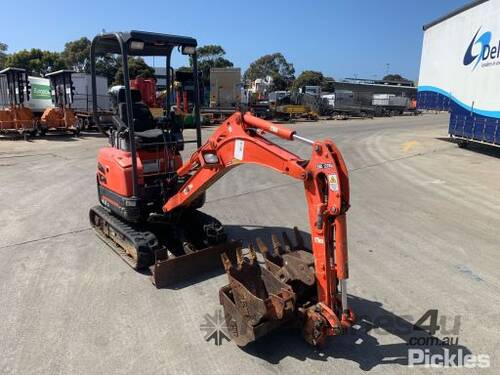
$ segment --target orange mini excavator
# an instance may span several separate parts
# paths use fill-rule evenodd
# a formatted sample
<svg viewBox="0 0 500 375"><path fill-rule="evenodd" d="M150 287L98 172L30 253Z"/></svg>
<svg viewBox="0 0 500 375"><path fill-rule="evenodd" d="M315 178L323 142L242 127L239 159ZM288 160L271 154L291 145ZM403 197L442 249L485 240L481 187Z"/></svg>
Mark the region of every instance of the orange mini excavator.
<svg viewBox="0 0 500 375"><path fill-rule="evenodd" d="M310 140L298 135L295 131L240 112L233 113L202 145L199 118L199 97L198 80L194 79L194 117L197 140L184 140L182 125L170 111L169 92L166 96L164 117L154 119L146 105L142 103L139 91L129 89L128 56L166 56L166 88L170 88L170 59L174 48L192 59L193 77L197 77L196 39L186 37L137 31L102 34L95 37L91 46L91 64L94 108L96 108L96 59L105 54L120 54L125 85L117 91L115 101L114 128L108 132L110 145L99 150L97 166L97 187L100 204L90 209L90 221L99 236L132 267L138 270L150 270L156 287L163 287L205 271L218 264L226 270L229 282L219 290L219 297L231 337L237 345L243 346L284 324L295 324L301 327L306 340L314 345L321 345L327 337L344 333L353 323L354 315L347 303L348 261L347 256L346 213L349 207L348 171L339 150L331 140ZM294 244L285 234L282 241L272 235L272 251L261 239L256 239L257 247L249 243L247 253L243 254L240 241L228 241L221 222L198 210L204 203L206 190L234 167L250 163L261 165L303 182L305 191L311 234L311 247L306 246L297 229ZM265 134L270 134L286 140L304 142L311 147L310 160L303 159L272 142ZM180 153L189 142L196 143L198 148L183 165Z"/></svg>

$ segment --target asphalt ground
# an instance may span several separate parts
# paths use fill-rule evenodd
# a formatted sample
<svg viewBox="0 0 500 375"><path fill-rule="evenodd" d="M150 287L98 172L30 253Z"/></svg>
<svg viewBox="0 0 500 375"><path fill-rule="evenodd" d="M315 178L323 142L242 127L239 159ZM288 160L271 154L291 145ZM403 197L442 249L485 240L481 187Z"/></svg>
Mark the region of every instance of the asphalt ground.
<svg viewBox="0 0 500 375"><path fill-rule="evenodd" d="M416 117L398 117L367 120L326 121L291 124L301 135L314 139L331 137L341 149L350 171L351 205L348 216L349 258L350 262L349 301L359 318L357 326L347 336L331 338L320 351L307 345L293 328L275 332L244 349L224 340L221 345L206 340L200 327L219 312L218 290L228 280L224 274L212 274L170 289L155 290L146 276L134 272L91 232L87 210L97 202L95 179L97 149L106 144L106 139L89 133L77 139L58 137L25 141L0 141L0 374L255 374L300 373L315 374L371 372L375 374L461 372L465 369L438 369L419 364L409 367L411 356L432 355L489 356L490 368L472 370L483 373L498 373L500 357L500 271L500 149L475 144L464 150L447 140L447 115L426 115ZM302 184L268 169L246 165L231 171L209 190L204 210L225 224L230 236L248 241L258 236L269 241L270 235L297 226L305 233L309 232ZM305 158L311 150L307 144L281 141L277 142ZM414 329L414 324L429 325L433 316L440 327L431 336ZM204 138L214 131L212 127L203 129ZM193 137L193 130L186 130L186 137ZM443 345L451 339L453 345Z"/></svg>

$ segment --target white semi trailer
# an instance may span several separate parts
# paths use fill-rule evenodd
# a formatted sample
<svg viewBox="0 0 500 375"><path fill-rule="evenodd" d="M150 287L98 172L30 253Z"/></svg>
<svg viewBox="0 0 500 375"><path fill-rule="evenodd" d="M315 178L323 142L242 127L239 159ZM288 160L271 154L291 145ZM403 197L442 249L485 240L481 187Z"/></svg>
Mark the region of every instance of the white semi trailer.
<svg viewBox="0 0 500 375"><path fill-rule="evenodd" d="M83 73L73 73L72 75L73 85L75 89L74 101L72 106L75 110L89 113L93 111L92 98L92 90L91 75ZM108 92L108 85L107 78L102 76L96 76L97 100L97 111L109 111L111 107L110 98Z"/></svg>
<svg viewBox="0 0 500 375"><path fill-rule="evenodd" d="M241 103L241 68L210 68L210 108L234 108Z"/></svg>
<svg viewBox="0 0 500 375"><path fill-rule="evenodd" d="M459 145L464 146L470 141L481 142L500 146L500 0L477 0L423 27L424 33L417 100L418 107L422 109L445 110L450 111L449 136L459 139Z"/></svg>

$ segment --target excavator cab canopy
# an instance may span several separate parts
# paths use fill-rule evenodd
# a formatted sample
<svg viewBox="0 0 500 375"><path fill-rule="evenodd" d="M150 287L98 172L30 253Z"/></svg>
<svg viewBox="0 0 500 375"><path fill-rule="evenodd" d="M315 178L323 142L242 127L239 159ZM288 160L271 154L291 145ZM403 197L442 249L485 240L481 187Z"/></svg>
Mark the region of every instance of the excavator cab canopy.
<svg viewBox="0 0 500 375"><path fill-rule="evenodd" d="M197 43L196 39L191 37L132 30L134 31L111 33L107 33L96 36L93 41L96 42L95 53L99 55L108 53L115 54L122 54L125 50L129 56L170 56L172 49L176 47L180 47L182 52L188 55L194 54Z"/></svg>
<svg viewBox="0 0 500 375"><path fill-rule="evenodd" d="M92 41L90 58L91 62L92 88L92 96L94 112L94 121L100 129L101 127L97 110L96 67L98 59L107 55L120 55L121 59L120 69L123 73L123 94L125 101L121 103L121 116L113 118L119 122L119 128L127 130L132 161L133 195L137 197L137 189L136 142L134 123L136 123L138 128L143 128L150 123L149 118L147 124L143 120L150 117L144 115L144 104L132 92L130 84L130 78L128 65L129 57L165 57L166 86L167 90L164 108L164 117L156 120L161 128L171 126L175 123L175 119L170 112L171 108L170 97L170 90L172 78L171 67L171 58L172 52L175 48L182 54L190 57L192 64L193 88L193 109L194 125L196 129L196 141L183 140L182 144L196 142L197 147L201 147L200 108L200 94L196 51L197 43L196 39L189 37L132 30L134 31L105 33L96 36Z"/></svg>
<svg viewBox="0 0 500 375"><path fill-rule="evenodd" d="M97 96L95 88L96 64L98 58L107 55L120 55L123 74L126 104L129 117L125 123L133 137L133 99L131 94L130 79L128 68L128 57L164 56L166 68L166 84L167 92L164 111L166 117L170 116L171 105L170 100L170 90L172 78L171 59L172 51L177 48L181 54L190 56L193 68L192 74L194 85L194 122L197 137L196 142L198 147L201 147L200 110L199 79L194 79L198 74L196 50L197 40L191 37L132 30L134 31L122 32L104 33L97 36L93 39L91 47L91 68L93 84L93 107L97 109ZM99 119L95 113L95 120L99 125Z"/></svg>

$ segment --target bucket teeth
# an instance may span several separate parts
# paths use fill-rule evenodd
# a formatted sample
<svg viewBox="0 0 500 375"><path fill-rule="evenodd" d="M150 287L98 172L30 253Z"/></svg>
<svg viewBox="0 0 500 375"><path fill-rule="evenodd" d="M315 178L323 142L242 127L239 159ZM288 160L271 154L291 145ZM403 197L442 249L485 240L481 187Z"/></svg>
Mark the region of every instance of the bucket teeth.
<svg viewBox="0 0 500 375"><path fill-rule="evenodd" d="M283 248L281 242L276 234L272 234L271 236L273 248L274 255L281 255L283 252Z"/></svg>
<svg viewBox="0 0 500 375"><path fill-rule="evenodd" d="M238 269L241 269L242 265L243 265L244 259L242 252L242 248L240 247L239 246L236 250L236 254L237 266Z"/></svg>
<svg viewBox="0 0 500 375"><path fill-rule="evenodd" d="M294 232L297 245L296 245L295 249L299 249L304 250L306 249L303 238L298 229L298 227L294 226L293 230Z"/></svg>
<svg viewBox="0 0 500 375"><path fill-rule="evenodd" d="M269 253L269 249L268 248L265 244L261 239L257 237L256 239L257 247L258 247L260 252L261 252L266 258Z"/></svg>
<svg viewBox="0 0 500 375"><path fill-rule="evenodd" d="M252 244L249 244L249 256L250 264L252 264L257 261L257 258L255 250Z"/></svg>
<svg viewBox="0 0 500 375"><path fill-rule="evenodd" d="M286 232L282 232L282 234L284 245L284 251L287 253L291 252L293 246Z"/></svg>
<svg viewBox="0 0 500 375"><path fill-rule="evenodd" d="M221 259L225 270L227 273L232 267L232 263L227 254L226 253L222 253L221 255Z"/></svg>

